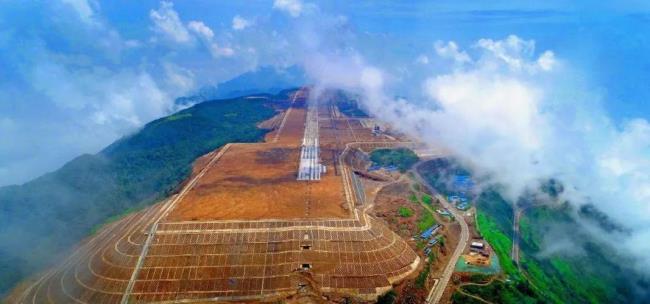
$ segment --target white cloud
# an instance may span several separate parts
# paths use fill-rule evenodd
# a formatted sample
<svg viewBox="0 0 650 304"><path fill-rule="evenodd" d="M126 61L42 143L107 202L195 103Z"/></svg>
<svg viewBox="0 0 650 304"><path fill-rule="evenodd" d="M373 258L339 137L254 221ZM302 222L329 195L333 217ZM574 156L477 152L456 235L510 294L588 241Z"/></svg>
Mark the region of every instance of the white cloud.
<svg viewBox="0 0 650 304"><path fill-rule="evenodd" d="M219 46L215 43L214 43L210 45L210 51L214 58L215 57L229 57L234 55L235 53L234 49L230 47L221 47Z"/></svg>
<svg viewBox="0 0 650 304"><path fill-rule="evenodd" d="M234 50L230 47L223 47L215 41L215 35L213 30L202 21L193 20L184 25L178 14L173 7L173 3L162 1L158 10L151 10L150 17L154 24L153 28L155 32L163 36L166 40L171 41L177 44L186 45L194 45L196 37L200 41L214 58L234 56Z"/></svg>
<svg viewBox="0 0 650 304"><path fill-rule="evenodd" d="M192 38L186 28L181 21L177 12L173 8L173 3L165 1L162 1L158 10L151 10L149 15L154 25L152 29L166 39L179 44L187 44L192 42Z"/></svg>
<svg viewBox="0 0 650 304"><path fill-rule="evenodd" d="M430 63L429 57L423 54L421 55L420 55L416 58L416 62L420 64L426 65Z"/></svg>
<svg viewBox="0 0 650 304"><path fill-rule="evenodd" d="M515 35L511 35L503 40L481 39L477 42L476 46L484 51L484 60L489 61L495 59L499 60L505 63L507 67L515 71L527 70L529 72L534 72L539 70L546 71L550 71L556 64L554 53L550 51L544 52L538 59L534 60L535 46L535 41L531 40L524 40Z"/></svg>
<svg viewBox="0 0 650 304"><path fill-rule="evenodd" d="M303 3L299 0L275 0L273 6L274 9L277 9L283 11L287 13L293 17L298 17L301 15L303 8Z"/></svg>
<svg viewBox="0 0 650 304"><path fill-rule="evenodd" d="M73 8L78 14L81 20L89 24L93 23L94 11L90 3L86 0L60 0L64 3L69 5L73 7Z"/></svg>
<svg viewBox="0 0 650 304"><path fill-rule="evenodd" d="M214 32L207 26L202 22L198 21L189 21L188 26L189 30L192 31L197 34L200 38L208 40L212 40L214 36Z"/></svg>
<svg viewBox="0 0 650 304"><path fill-rule="evenodd" d="M234 50L229 47L222 47L214 41L214 32L206 25L200 21L190 21L188 24L188 28L197 35L202 42L204 44L214 58L231 56L234 54Z"/></svg>
<svg viewBox="0 0 650 304"><path fill-rule="evenodd" d="M536 116L540 97L536 90L525 83L513 78L497 76L490 76L475 72L470 73L457 73L429 78L425 83L424 89L429 97L440 105L447 116L458 125L463 125L463 132L482 132L494 139L512 141L514 145L531 151L539 147L539 135L537 131L541 126ZM476 128L471 130L466 128Z"/></svg>
<svg viewBox="0 0 650 304"><path fill-rule="evenodd" d="M0 66L12 81L0 83L0 100L24 101L27 106L13 107L0 101L0 137L9 141L11 145L0 145L0 185L24 182L48 171L55 170L67 161L83 153L95 153L111 142L145 123L168 113L173 107L173 99L176 93L182 93L166 76L158 61L149 59L147 54L161 54L155 50L145 49L151 46L136 40L124 39L103 15L96 0L62 0L58 1L46 1L34 8L39 11L34 14L55 17L41 18L33 22L8 22L9 29L0 35L0 49L8 51L0 53ZM164 23L172 4L162 3L159 9L151 12L152 19ZM10 6L2 9L2 15L20 18L19 8ZM15 65L2 64L8 62L20 62ZM62 43L67 44L64 48L57 47ZM44 146L51 147L45 154ZM175 83L181 84L178 76ZM64 13L60 16L51 14ZM129 54L124 56L127 49Z"/></svg>
<svg viewBox="0 0 650 304"><path fill-rule="evenodd" d="M93 123L105 125L112 124L117 129L138 127L145 122L168 113L172 106L172 98L162 90L148 72L125 70L114 73L106 69L98 68L87 70L75 70L54 61L40 64L34 67L31 76L32 83L36 88L60 107L77 113L88 113Z"/></svg>
<svg viewBox="0 0 650 304"><path fill-rule="evenodd" d="M382 71L376 68L372 67L366 67L361 71L361 75L360 82L362 87L366 90L376 90L381 88L384 84L384 76L382 75Z"/></svg>
<svg viewBox="0 0 650 304"><path fill-rule="evenodd" d="M546 51L537 59L537 64L541 69L545 71L549 71L553 69L553 68L556 64L556 62L554 54L552 51Z"/></svg>
<svg viewBox="0 0 650 304"><path fill-rule="evenodd" d="M606 181L602 186L606 192L621 193L618 198L625 200L627 205L635 204L635 215L644 216L646 220L650 222L650 205L646 203L650 201L650 159L647 154L650 150L650 123L643 119L635 119L625 124L622 130L614 133L612 142L608 143L598 155L597 162L599 175Z"/></svg>
<svg viewBox="0 0 650 304"><path fill-rule="evenodd" d="M245 19L239 15L237 15L233 17L232 22L232 29L235 30L242 30L253 25L253 21Z"/></svg>
<svg viewBox="0 0 650 304"><path fill-rule="evenodd" d="M645 254L650 248L643 240L650 235L650 157L650 123L641 119L632 121L621 129L612 124L604 111L579 77L560 70L553 52L547 51L536 54L534 41L511 36L503 40L481 39L476 44L479 51L476 58L472 58L454 43L438 43L437 54L452 59L454 64L463 63L462 67L445 74L430 75L422 84L424 100L412 101L401 98L390 98L396 94L386 92L391 85L385 82L391 77L380 69L367 63L359 53L327 50L327 40L317 44L322 50L305 55L306 71L316 84L316 93L324 88L342 88L360 94L365 107L373 114L411 136L434 146L448 150L476 173L502 185L507 198L514 201L529 190L538 188L540 182L552 177L557 178L565 184L564 198L576 205L592 203L611 217L632 230L631 236L616 236L622 254L633 254L639 267L650 267L650 258Z"/></svg>
<svg viewBox="0 0 650 304"><path fill-rule="evenodd" d="M450 41L445 44L444 42L440 41L436 41L434 44L434 48L436 52L440 57L453 60L456 63L461 64L470 62L471 60L469 56L466 52L459 50L458 45L454 41Z"/></svg>
<svg viewBox="0 0 650 304"><path fill-rule="evenodd" d="M168 85L174 92L178 92L177 95L181 96L187 92L195 88L195 77L194 73L190 70L174 64L169 62L164 62L163 66L165 73L165 78Z"/></svg>
<svg viewBox="0 0 650 304"><path fill-rule="evenodd" d="M138 48L142 46L142 44L140 41L132 39L130 39L125 41L124 42L124 46L127 48Z"/></svg>

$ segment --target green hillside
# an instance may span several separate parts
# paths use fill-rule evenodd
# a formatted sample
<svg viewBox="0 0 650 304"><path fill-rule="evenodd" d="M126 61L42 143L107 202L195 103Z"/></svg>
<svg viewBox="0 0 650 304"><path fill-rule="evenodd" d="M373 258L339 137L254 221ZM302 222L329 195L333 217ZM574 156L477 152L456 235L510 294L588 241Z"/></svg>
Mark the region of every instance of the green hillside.
<svg viewBox="0 0 650 304"><path fill-rule="evenodd" d="M539 301L546 303L642 303L647 298L648 282L644 281L641 275L624 265L632 265L631 261L616 255L614 249L597 240L571 215L576 213L568 203L553 202L552 207L532 207L525 212L520 221L521 247L520 260L522 271L521 273L511 259L513 206L501 195L497 187L491 186L476 195L477 218L480 231L483 236L495 249L504 272L503 278L485 286L472 286L462 290L495 303L533 303ZM424 164L418 169L428 182L441 193L447 193L451 174L466 173L457 163L447 160L436 160ZM603 215L593 216L593 209L590 213L582 212L577 213L580 220L588 221L595 218L596 223L604 223ZM472 300L460 292L453 296L457 303ZM529 198L521 198L519 203L533 201L535 196L531 194ZM540 190L556 196L547 186ZM551 187L554 191L559 187Z"/></svg>
<svg viewBox="0 0 650 304"><path fill-rule="evenodd" d="M275 108L286 106L284 92L267 100L243 98L207 101L169 116L150 122L135 134L122 138L95 155L82 155L69 162L57 171L47 174L23 185L0 188L0 273L0 295L6 292L18 281L50 264L99 225L130 210L135 210L151 204L175 191L179 185L190 173L192 162L198 157L229 142L252 142L261 140L266 131L256 127L257 123L274 115Z"/></svg>
<svg viewBox="0 0 650 304"><path fill-rule="evenodd" d="M406 148L397 148L395 149L377 149L373 150L370 154L370 159L374 164L385 167L390 166L394 166L398 168L400 172L404 172L414 165L419 159L417 155L411 150Z"/></svg>

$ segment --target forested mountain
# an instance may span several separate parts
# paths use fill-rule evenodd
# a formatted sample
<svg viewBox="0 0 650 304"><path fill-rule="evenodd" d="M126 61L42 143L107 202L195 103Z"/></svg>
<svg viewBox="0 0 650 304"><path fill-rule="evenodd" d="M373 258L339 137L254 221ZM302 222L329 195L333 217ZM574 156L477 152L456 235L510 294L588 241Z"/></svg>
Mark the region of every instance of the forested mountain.
<svg viewBox="0 0 650 304"><path fill-rule="evenodd" d="M486 181L478 193L472 194L476 207L478 227L481 235L494 248L504 275L489 284L461 287L464 293L456 292L453 298L454 303L472 303L473 299L465 295L470 294L495 303L647 303L649 298L647 277L632 268L630 258L619 256L611 246L594 236L594 231L588 231L579 221L597 221L596 232L604 235L612 230L612 223L603 219L604 215L592 207L586 207L587 211L576 212L570 202L555 200L562 187L556 180L550 180L537 192L531 193L516 203L510 202L502 196L500 186ZM438 192L450 194L454 175L467 175L472 174L453 160L438 159L429 162L419 168L420 172ZM519 222L521 257L519 268L511 258L513 239L513 206L526 209ZM543 192L549 195L535 195Z"/></svg>
<svg viewBox="0 0 650 304"><path fill-rule="evenodd" d="M140 130L115 142L97 154L82 155L67 163L61 168L22 185L0 187L0 273L0 294L7 292L14 284L51 263L99 226L110 219L151 204L173 193L181 182L189 175L193 161L198 157L229 142L252 142L261 140L266 131L258 128L257 123L274 115L277 108L285 106L282 101L287 99L284 91L267 99L248 99L244 97L203 102L169 116L158 119L147 124Z"/></svg>
<svg viewBox="0 0 650 304"><path fill-rule="evenodd" d="M190 96L177 98L176 103L180 105L189 105L207 100L217 99L232 98L240 96L256 94L275 94L280 92L286 88L296 87L306 83L306 78L304 70L297 66L292 66L285 68L280 68L268 66L264 66L252 71L247 72L229 80L222 82L215 86L209 85L203 87Z"/></svg>

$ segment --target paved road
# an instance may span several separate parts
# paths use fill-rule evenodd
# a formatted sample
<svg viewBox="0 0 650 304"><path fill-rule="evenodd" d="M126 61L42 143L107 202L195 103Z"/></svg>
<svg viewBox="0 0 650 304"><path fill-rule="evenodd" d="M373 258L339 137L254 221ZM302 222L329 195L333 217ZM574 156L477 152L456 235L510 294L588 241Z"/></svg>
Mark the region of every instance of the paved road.
<svg viewBox="0 0 650 304"><path fill-rule="evenodd" d="M449 262L445 268L441 277L438 282L431 290L427 298L426 303L430 304L439 303L453 273L457 262L467 245L469 238L469 229L462 213L449 204L445 198L437 194L436 197L444 207L448 209L454 216L461 226L461 234L459 242L454 251ZM417 169L422 162L418 162L414 167L414 175L419 182L433 193L437 192L418 174Z"/></svg>

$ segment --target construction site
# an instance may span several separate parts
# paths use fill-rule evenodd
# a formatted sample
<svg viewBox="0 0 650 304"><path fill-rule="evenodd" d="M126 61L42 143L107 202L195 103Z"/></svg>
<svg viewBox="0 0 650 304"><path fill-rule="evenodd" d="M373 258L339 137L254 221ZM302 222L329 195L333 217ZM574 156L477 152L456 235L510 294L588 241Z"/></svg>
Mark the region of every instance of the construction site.
<svg viewBox="0 0 650 304"><path fill-rule="evenodd" d="M138 303L267 302L305 298L326 301L341 299L372 301L415 272L421 265L421 259L411 247L381 221L369 215L368 211L372 206L371 195L354 171L352 150L408 145L394 136L379 134L372 123L342 115L328 94L320 94L318 98L311 96L308 87L289 94L289 107L272 119L273 129L262 143L230 143L198 159L192 175L176 194L157 204L108 225L86 241L67 259L41 276L22 293L21 303Z"/></svg>

